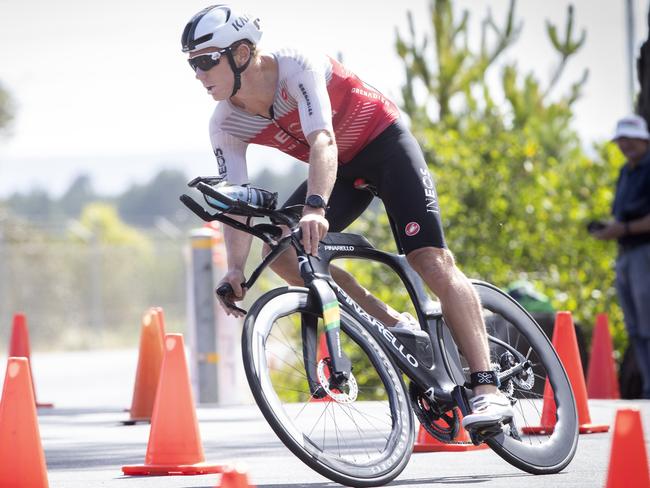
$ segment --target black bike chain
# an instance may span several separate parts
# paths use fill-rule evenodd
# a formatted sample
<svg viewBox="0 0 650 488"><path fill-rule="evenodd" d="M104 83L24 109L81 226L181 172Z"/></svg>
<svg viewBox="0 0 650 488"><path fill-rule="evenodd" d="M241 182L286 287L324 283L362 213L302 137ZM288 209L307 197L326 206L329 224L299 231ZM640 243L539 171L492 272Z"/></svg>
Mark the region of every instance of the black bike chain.
<svg viewBox="0 0 650 488"><path fill-rule="evenodd" d="M450 443L454 441L458 433L460 423L457 408L452 409L451 413L447 412L440 412L427 396L425 396L423 390L412 382L409 385L409 392L412 408L418 420L424 429L432 436L441 442L446 443ZM446 427L440 426L437 422L441 420L448 426Z"/></svg>

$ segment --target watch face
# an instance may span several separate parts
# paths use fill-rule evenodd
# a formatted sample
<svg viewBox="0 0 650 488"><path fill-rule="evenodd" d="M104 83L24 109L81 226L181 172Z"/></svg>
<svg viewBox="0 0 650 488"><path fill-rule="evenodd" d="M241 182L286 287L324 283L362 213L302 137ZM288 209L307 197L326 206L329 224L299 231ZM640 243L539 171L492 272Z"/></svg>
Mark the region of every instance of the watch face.
<svg viewBox="0 0 650 488"><path fill-rule="evenodd" d="M319 195L313 194L314 195L309 195L306 200L306 205L313 208L325 208L326 206L324 199Z"/></svg>

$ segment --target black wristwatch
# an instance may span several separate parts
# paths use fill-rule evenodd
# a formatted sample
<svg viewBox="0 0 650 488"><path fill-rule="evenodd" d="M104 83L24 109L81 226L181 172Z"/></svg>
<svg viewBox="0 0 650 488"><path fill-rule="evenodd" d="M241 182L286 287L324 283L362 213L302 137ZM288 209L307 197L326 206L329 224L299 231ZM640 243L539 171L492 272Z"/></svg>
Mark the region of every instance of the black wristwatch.
<svg viewBox="0 0 650 488"><path fill-rule="evenodd" d="M316 194L308 195L305 201L305 205L312 208L320 208L324 209L328 206L327 205L325 201L321 195Z"/></svg>

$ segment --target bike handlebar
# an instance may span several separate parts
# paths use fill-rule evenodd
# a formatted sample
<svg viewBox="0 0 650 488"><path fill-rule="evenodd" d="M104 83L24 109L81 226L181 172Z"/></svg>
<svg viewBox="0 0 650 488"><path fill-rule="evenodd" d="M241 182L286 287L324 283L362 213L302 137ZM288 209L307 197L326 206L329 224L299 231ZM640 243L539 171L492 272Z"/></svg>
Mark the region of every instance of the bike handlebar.
<svg viewBox="0 0 650 488"><path fill-rule="evenodd" d="M190 210L200 218L207 222L218 221L259 238L271 247L271 252L266 255L261 263L252 273L249 279L242 286L250 289L265 268L272 262L290 245L294 245L297 251L301 250L299 223L302 213L302 204L279 209L275 209L275 203L277 195L258 188L221 186L225 190L236 190L230 194L252 196L248 191L258 192L254 195L269 206L265 207L257 205L238 199L234 199L212 186L222 182L222 178L216 177L198 177L189 182L188 186L195 188L202 193L208 205L218 210L213 214L187 194L180 195L180 201ZM234 291L230 283L222 283L216 290L216 294L225 307L246 315L246 311L236 306L234 302ZM272 222L252 225L250 220L254 217L267 217ZM282 238L283 231L278 225L287 225L291 230L290 236ZM246 222L241 222L226 214L237 215L247 217ZM206 197L212 198L215 202L211 203Z"/></svg>
<svg viewBox="0 0 650 488"><path fill-rule="evenodd" d="M243 314L247 314L247 311L235 305L233 298L234 292L232 285L229 283L223 283L216 289L216 293L220 298L223 304L229 308L237 311Z"/></svg>
<svg viewBox="0 0 650 488"><path fill-rule="evenodd" d="M185 206L201 219L207 222L218 221L255 236L270 244L277 240L283 233L278 225L285 225L293 230L297 228L301 214L302 206L300 205L278 209L274 208L276 195L272 193L271 207L267 208L238 199L234 199L213 186L223 182L224 178L209 176L195 178L189 182L188 186L195 188L201 193L207 201L208 196L219 204L218 212L212 213L187 194L180 195L180 200ZM273 224L263 224L251 225L250 220L254 217L268 217ZM246 223L240 222L226 214L243 216L248 218ZM265 190L255 188L251 190L271 194ZM224 189L233 188L224 185Z"/></svg>

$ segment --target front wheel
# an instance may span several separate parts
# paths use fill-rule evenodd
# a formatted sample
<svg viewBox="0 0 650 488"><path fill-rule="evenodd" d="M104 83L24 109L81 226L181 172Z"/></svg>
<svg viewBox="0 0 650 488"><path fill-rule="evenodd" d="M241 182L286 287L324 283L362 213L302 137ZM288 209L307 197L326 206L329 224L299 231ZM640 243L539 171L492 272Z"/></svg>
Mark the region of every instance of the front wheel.
<svg viewBox="0 0 650 488"><path fill-rule="evenodd" d="M325 477L342 484L356 487L375 486L387 483L396 477L408 463L414 440L414 424L409 401L401 375L385 352L345 307L341 305L340 340L343 351L352 362L352 375L345 388L329 388L327 374L328 354L323 342L313 366L327 395L316 400L311 393L304 359L301 328L306 316L319 323L319 330L323 330L320 308L311 304L308 290L303 288L280 288L264 295L254 304L246 318L242 340L243 361L250 388L261 411L282 442L302 461Z"/></svg>

